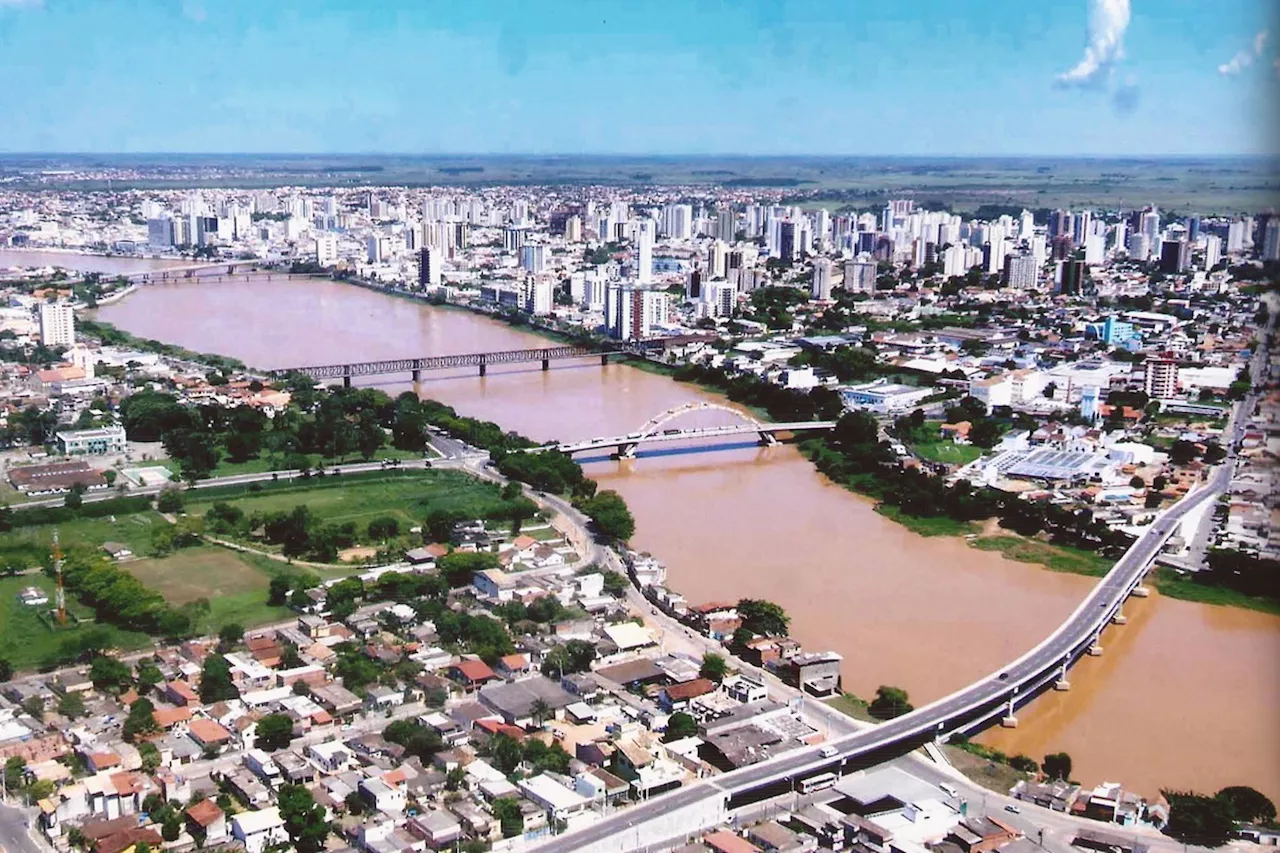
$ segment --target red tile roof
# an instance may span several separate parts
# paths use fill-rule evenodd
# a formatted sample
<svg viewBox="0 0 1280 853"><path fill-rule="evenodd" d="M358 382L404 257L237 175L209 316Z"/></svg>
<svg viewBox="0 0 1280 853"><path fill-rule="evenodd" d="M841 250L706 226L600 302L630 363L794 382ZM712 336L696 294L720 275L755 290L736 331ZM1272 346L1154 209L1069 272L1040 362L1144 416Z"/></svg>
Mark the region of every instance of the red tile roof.
<svg viewBox="0 0 1280 853"><path fill-rule="evenodd" d="M482 661L476 660L463 660L451 667L464 678L471 682L483 681L498 677L489 666Z"/></svg>

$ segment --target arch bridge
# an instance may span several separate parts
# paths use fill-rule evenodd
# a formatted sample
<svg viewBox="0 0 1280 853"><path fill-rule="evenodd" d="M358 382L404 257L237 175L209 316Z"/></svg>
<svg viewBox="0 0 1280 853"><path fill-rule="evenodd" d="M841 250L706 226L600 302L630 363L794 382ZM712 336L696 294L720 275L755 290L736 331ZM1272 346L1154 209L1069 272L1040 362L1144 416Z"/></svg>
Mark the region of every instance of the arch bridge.
<svg viewBox="0 0 1280 853"><path fill-rule="evenodd" d="M810 421L778 423L761 421L735 408L711 402L693 402L674 407L656 415L635 431L622 436L601 437L530 448L529 453L553 450L572 455L577 453L613 448L616 458L634 458L640 444L671 442L702 438L716 438L754 434L758 436L760 445L778 444L777 433L832 429L836 421ZM705 411L720 411L732 415L736 422L719 426L684 428L667 428L668 424L687 415Z"/></svg>

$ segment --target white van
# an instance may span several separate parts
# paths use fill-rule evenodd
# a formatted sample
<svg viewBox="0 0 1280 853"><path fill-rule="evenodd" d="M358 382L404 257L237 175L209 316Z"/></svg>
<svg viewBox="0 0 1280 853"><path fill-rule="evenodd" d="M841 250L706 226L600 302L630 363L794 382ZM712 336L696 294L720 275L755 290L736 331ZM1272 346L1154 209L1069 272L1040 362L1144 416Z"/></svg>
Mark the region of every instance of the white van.
<svg viewBox="0 0 1280 853"><path fill-rule="evenodd" d="M947 783L940 783L939 788L945 792L948 796L953 797L958 796L958 792L955 787Z"/></svg>

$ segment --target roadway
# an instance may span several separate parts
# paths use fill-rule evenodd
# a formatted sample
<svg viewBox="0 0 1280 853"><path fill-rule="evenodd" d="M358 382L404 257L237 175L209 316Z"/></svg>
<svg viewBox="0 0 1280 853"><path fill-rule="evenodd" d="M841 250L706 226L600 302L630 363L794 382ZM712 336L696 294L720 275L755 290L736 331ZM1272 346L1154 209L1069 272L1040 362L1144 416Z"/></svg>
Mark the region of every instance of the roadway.
<svg viewBox="0 0 1280 853"><path fill-rule="evenodd" d="M778 432L799 432L809 430L826 430L834 428L836 421L808 421L802 422L768 423L746 423L645 433L633 433L625 436L594 438L586 441L572 442L529 448L528 452L540 452L552 450L570 454L613 447L632 447L639 444L670 442L748 434L772 434Z"/></svg>
<svg viewBox="0 0 1280 853"><path fill-rule="evenodd" d="M617 836L616 850L630 850L628 836L640 837L642 825L672 810L713 798L727 799L775 783L831 769L843 769L848 760L948 733L969 715L982 714L976 721L988 718L1011 700L1016 704L1033 694L1046 675L1084 654L1141 579L1156 554L1187 513L1206 500L1213 500L1228 487L1234 468L1237 448L1256 398L1251 393L1238 409L1231 426L1228 459L1214 470L1207 482L1161 514L1088 595L1078 608L1044 641L1005 668L907 715L831 741L839 755L823 759L816 748L785 752L771 760L741 768L623 810L588 827L554 838L537 848L552 853L567 853Z"/></svg>

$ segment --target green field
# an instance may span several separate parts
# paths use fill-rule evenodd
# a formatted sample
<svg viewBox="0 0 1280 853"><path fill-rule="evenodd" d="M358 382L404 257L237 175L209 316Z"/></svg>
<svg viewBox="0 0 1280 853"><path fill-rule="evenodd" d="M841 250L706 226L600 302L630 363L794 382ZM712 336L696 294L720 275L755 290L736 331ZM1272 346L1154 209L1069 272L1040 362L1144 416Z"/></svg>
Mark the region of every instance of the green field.
<svg viewBox="0 0 1280 853"><path fill-rule="evenodd" d="M268 486L256 491L246 487L193 492L188 494L187 512L200 515L217 500L233 503L247 514L289 511L304 503L319 520L336 523L353 521L362 526L376 516L393 516L405 524L421 524L432 510L442 510L468 517L481 518L504 507L499 487L458 471L444 470L425 470L378 477L329 476Z"/></svg>
<svg viewBox="0 0 1280 853"><path fill-rule="evenodd" d="M362 463L369 461L398 460L404 461L421 459L425 457L433 458L438 455L428 449L426 452L407 451L388 446L384 446L375 453L371 460L366 460L358 455L346 457L324 457L318 454L306 455L312 468L321 467L328 469L336 465ZM262 473L281 469L283 460L263 454L258 457L241 462L231 462L224 455L211 476L222 477L254 473ZM174 472L175 480L180 478L180 467L175 460L167 459L160 462Z"/></svg>
<svg viewBox="0 0 1280 853"><path fill-rule="evenodd" d="M1182 600L1215 605L1240 607L1280 616L1280 602L1265 598L1248 596L1240 592L1228 588L1211 586L1198 583L1192 578L1180 575L1172 569L1160 568L1156 575L1155 585L1161 595Z"/></svg>
<svg viewBox="0 0 1280 853"><path fill-rule="evenodd" d="M41 573L0 579L0 656L10 661L15 668L28 668L37 666L55 655L61 643L90 628L106 632L117 649L134 649L143 647L154 642L144 634L122 631L110 626L94 625L91 614L86 614L73 602L69 602L72 615L91 620L60 627L47 615L54 599L54 582ZM18 600L18 592L29 586L35 586L45 591L50 601L49 605L34 607L25 606Z"/></svg>
<svg viewBox="0 0 1280 853"><path fill-rule="evenodd" d="M984 452L982 448L971 445L961 445L948 440L941 440L919 443L911 445L911 450L921 458L929 461L955 465L965 465L980 457Z"/></svg>
<svg viewBox="0 0 1280 853"><path fill-rule="evenodd" d="M987 537L973 540L970 545L981 550L999 552L1007 558L1021 562L1038 563L1052 570L1097 577L1105 575L1114 565L1114 561L1095 553L1067 546L1054 545L1007 535Z"/></svg>
<svg viewBox="0 0 1280 853"><path fill-rule="evenodd" d="M155 525L166 523L158 513L148 511L118 517L78 519L56 525L63 548L81 545L99 548L106 542L117 542L126 545L137 555L149 554L152 534ZM23 569L44 565L49 559L55 526L50 525L18 527L0 535L0 564L13 565ZM15 520L22 518L19 512Z"/></svg>
<svg viewBox="0 0 1280 853"><path fill-rule="evenodd" d="M905 514L896 506L881 503L876 506L876 512L902 525L914 533L924 536L962 536L977 532L977 527L974 523L961 521L944 516L930 517L917 517Z"/></svg>
<svg viewBox="0 0 1280 853"><path fill-rule="evenodd" d="M851 693L843 693L839 696L824 700L827 705L850 717L862 721L876 723L880 722L867 711L867 703Z"/></svg>

